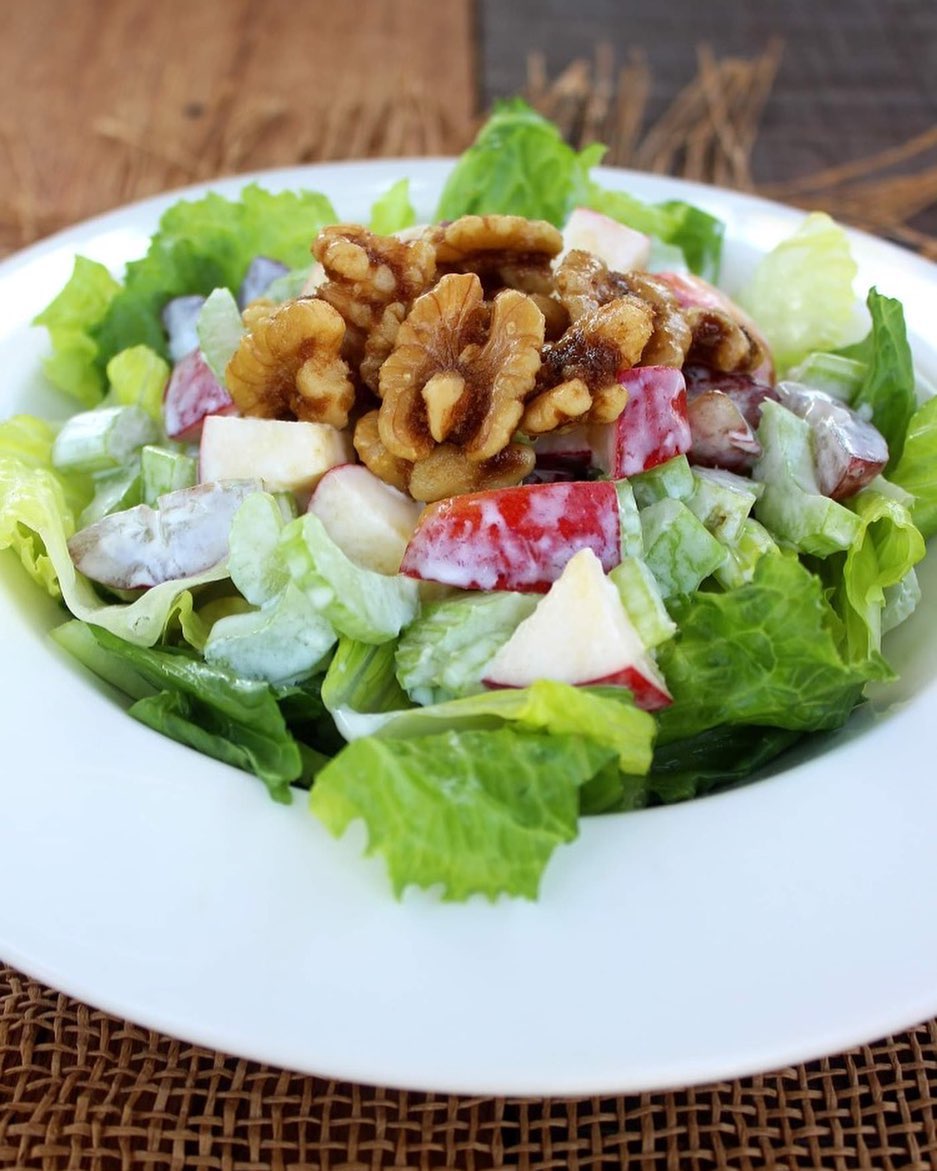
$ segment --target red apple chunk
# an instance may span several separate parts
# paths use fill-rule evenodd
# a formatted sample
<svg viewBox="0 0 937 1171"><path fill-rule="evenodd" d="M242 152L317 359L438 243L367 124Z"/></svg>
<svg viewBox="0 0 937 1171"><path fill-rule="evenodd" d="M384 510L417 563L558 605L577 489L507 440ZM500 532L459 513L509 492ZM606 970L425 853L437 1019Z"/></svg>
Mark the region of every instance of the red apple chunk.
<svg viewBox="0 0 937 1171"><path fill-rule="evenodd" d="M195 349L182 358L174 368L164 395L163 411L166 433L170 438L182 440L198 440L203 422L208 415L229 414L235 411L233 402L226 388L220 384L205 361L200 350Z"/></svg>
<svg viewBox="0 0 937 1171"><path fill-rule="evenodd" d="M606 571L620 563L620 539L617 497L612 482L598 481L530 484L458 496L430 505L423 512L404 555L400 571L412 577L440 582L463 589L506 590L545 592L560 575L570 558L581 549L591 549Z"/></svg>

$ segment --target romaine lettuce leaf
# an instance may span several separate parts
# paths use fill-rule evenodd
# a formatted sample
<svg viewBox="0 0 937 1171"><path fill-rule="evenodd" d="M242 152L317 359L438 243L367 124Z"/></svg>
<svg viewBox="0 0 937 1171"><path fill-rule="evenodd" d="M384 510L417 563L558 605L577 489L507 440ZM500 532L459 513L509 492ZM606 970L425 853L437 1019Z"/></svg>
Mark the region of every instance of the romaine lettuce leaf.
<svg viewBox="0 0 937 1171"><path fill-rule="evenodd" d="M911 511L914 522L926 539L937 532L937 396L927 400L916 410L910 420L902 453L891 475L892 480L914 496L914 503Z"/></svg>
<svg viewBox="0 0 937 1171"><path fill-rule="evenodd" d="M726 593L701 593L674 601L670 609L680 629L677 638L659 648L659 661L675 703L659 713L661 744L691 737L724 724L766 725L800 731L837 728L844 722L860 697L864 684L878 673L872 664L852 664L841 656L838 643L839 623L824 594L823 583L793 556L767 553L758 562L751 582Z"/></svg>
<svg viewBox="0 0 937 1171"><path fill-rule="evenodd" d="M162 425L163 418L163 395L170 376L170 367L166 360L147 346L137 345L122 350L107 363L106 374L109 387L109 399L116 405L140 407L152 418Z"/></svg>
<svg viewBox="0 0 937 1171"><path fill-rule="evenodd" d="M473 143L461 156L447 179L436 213L438 220L452 220L466 214L501 213L546 220L559 227L564 223L573 207L586 201L589 168L598 161L604 149L599 146L590 146L579 154L565 142L557 127L519 98L498 102Z"/></svg>
<svg viewBox="0 0 937 1171"><path fill-rule="evenodd" d="M395 643L389 642L378 645L368 644L342 637L338 643L322 684L321 699L329 711L345 708L362 713L382 713L406 710L410 705L410 700L398 683L395 671Z"/></svg>
<svg viewBox="0 0 937 1171"><path fill-rule="evenodd" d="M506 727L488 732L448 731L437 735L397 740L366 738L349 744L318 774L310 795L310 808L332 833L339 837L353 820L364 819L368 833L367 853L383 855L395 894L399 897L407 886L441 887L443 900L464 900L477 893L493 900L501 893L535 899L543 871L556 846L576 838L580 788L614 757L614 750L577 735L544 735Z"/></svg>
<svg viewBox="0 0 937 1171"><path fill-rule="evenodd" d="M77 255L69 281L53 300L34 320L34 324L47 327L53 350L43 361L43 370L50 382L86 407L92 407L102 398L105 386L98 360L99 348L94 336L120 286L104 265Z"/></svg>
<svg viewBox="0 0 937 1171"><path fill-rule="evenodd" d="M863 381L850 402L853 407L871 408L871 420L887 441L890 457L887 471L891 471L901 458L910 421L917 407L915 375L901 301L881 294L874 287L868 292L867 303L871 318L871 329L864 340L839 352L844 356L865 363L866 368Z"/></svg>
<svg viewBox="0 0 937 1171"><path fill-rule="evenodd" d="M760 260L750 283L740 295L739 302L753 317L766 336L780 372L804 359L812 351L833 349L845 343L854 317L856 298L852 287L858 271L845 231L825 213L815 212L807 216L794 233L780 243Z"/></svg>
<svg viewBox="0 0 937 1171"><path fill-rule="evenodd" d="M376 200L371 208L370 228L372 232L381 235L389 235L410 227L416 223L416 213L410 200L409 189L409 179L403 178L395 183Z"/></svg>
<svg viewBox="0 0 937 1171"><path fill-rule="evenodd" d="M746 778L805 736L801 731L754 725L719 725L685 740L674 741L658 746L647 782L647 786L653 799L663 803L683 801Z"/></svg>

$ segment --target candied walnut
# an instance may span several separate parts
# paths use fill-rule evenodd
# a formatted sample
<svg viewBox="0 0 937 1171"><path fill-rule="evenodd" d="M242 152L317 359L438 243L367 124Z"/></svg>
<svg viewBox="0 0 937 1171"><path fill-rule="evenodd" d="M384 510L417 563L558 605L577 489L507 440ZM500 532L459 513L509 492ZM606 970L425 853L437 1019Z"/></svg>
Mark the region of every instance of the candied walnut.
<svg viewBox="0 0 937 1171"><path fill-rule="evenodd" d="M412 463L391 454L381 441L378 429L378 411L374 410L362 416L356 424L353 437L353 444L358 455L362 462L369 470L387 483L404 492L408 490Z"/></svg>
<svg viewBox="0 0 937 1171"><path fill-rule="evenodd" d="M517 485L534 469L535 455L531 446L512 442L489 459L481 462L470 460L462 451L450 444L437 446L429 456L413 464L408 487L411 496L418 501L429 503L460 494Z"/></svg>
<svg viewBox="0 0 937 1171"><path fill-rule="evenodd" d="M423 240L404 241L392 236L380 236L359 225L340 224L324 228L313 242L312 252L323 267L325 279L318 284L315 294L335 308L349 325L367 333L379 322L386 307L396 303L406 306L433 284L435 277L435 249Z"/></svg>
<svg viewBox="0 0 937 1171"><path fill-rule="evenodd" d="M363 342L359 366L359 373L364 384L376 394L380 394L380 368L393 349L400 326L406 314L406 308L402 303L396 302L385 308L379 320Z"/></svg>
<svg viewBox="0 0 937 1171"><path fill-rule="evenodd" d="M435 247L439 272L477 273L488 293L504 287L547 296L553 291L552 260L562 249L562 234L551 224L518 216L517 215L468 215L429 230L426 237Z"/></svg>
<svg viewBox="0 0 937 1171"><path fill-rule="evenodd" d="M724 310L713 307L689 307L685 312L692 339L687 355L687 362L699 363L719 372L732 373L746 373L757 369L763 362L766 356L762 345L744 325Z"/></svg>
<svg viewBox="0 0 937 1171"><path fill-rule="evenodd" d="M568 310L555 296L538 293L530 293L531 299L537 304L544 316L545 322L545 340L554 341L558 340L570 325L570 316Z"/></svg>
<svg viewBox="0 0 937 1171"><path fill-rule="evenodd" d="M579 318L557 342L544 346L534 394L526 405L520 427L526 434L541 434L575 421L612 422L619 416L627 401L627 392L617 379L618 371L632 367L641 356L653 331L653 312L642 299L626 294Z"/></svg>
<svg viewBox="0 0 937 1171"><path fill-rule="evenodd" d="M340 356L346 326L338 312L326 303L312 298L300 298L255 314L253 326L243 337L226 370L227 387L236 406L245 415L326 423L337 428L345 427L356 396L347 365Z"/></svg>
<svg viewBox="0 0 937 1171"><path fill-rule="evenodd" d="M626 274L610 270L600 258L581 250L571 250L560 263L555 274L555 285L560 300L567 308L574 323L587 314L619 297L629 295L639 298L649 306L653 315L653 331L640 358L640 365L655 365L682 366L691 338L690 328L676 298L664 282L647 273L635 271Z"/></svg>
<svg viewBox="0 0 937 1171"><path fill-rule="evenodd" d="M446 274L433 289L419 298L399 328L394 348L380 369L379 435L386 448L397 457L413 461L427 459L436 445L445 442L461 450L469 460L480 463L490 459L509 444L523 410L523 401L533 388L539 365L544 326L543 315L530 298L515 290L503 290L489 306L484 300L481 282L476 274Z"/></svg>

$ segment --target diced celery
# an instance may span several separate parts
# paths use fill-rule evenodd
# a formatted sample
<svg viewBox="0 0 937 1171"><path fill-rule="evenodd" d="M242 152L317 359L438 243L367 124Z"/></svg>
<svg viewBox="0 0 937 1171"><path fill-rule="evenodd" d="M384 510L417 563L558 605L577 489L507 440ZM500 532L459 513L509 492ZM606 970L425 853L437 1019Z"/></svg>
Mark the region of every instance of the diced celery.
<svg viewBox="0 0 937 1171"><path fill-rule="evenodd" d="M244 331L243 319L233 294L226 288L215 288L206 299L199 315L196 328L201 351L206 363L221 384L225 386L225 369L237 349Z"/></svg>
<svg viewBox="0 0 937 1171"><path fill-rule="evenodd" d="M807 422L771 399L763 403L758 435L764 451L753 469L754 477L764 482L765 490L755 506L755 515L773 534L801 552L824 556L848 548L863 526L857 514L819 493L814 467L811 428Z"/></svg>
<svg viewBox="0 0 937 1171"><path fill-rule="evenodd" d="M664 597L691 593L725 560L725 549L680 499L661 499L641 511L646 563L656 579Z"/></svg>
<svg viewBox="0 0 937 1171"><path fill-rule="evenodd" d="M679 455L645 472L632 476L630 481L638 507L642 509L659 500L670 499L687 500L693 492L695 485L692 470L685 455Z"/></svg>
<svg viewBox="0 0 937 1171"><path fill-rule="evenodd" d="M159 496L174 490L193 486L197 479L197 462L195 458L187 454L156 445L145 445L140 452L140 462L143 502L154 506Z"/></svg>
<svg viewBox="0 0 937 1171"><path fill-rule="evenodd" d="M79 527L84 527L93 523L108 515L134 507L142 502L142 480L139 464L135 460L130 466L100 474L95 479L95 495L79 516Z"/></svg>
<svg viewBox="0 0 937 1171"><path fill-rule="evenodd" d="M764 554L778 551L778 545L764 526L750 516L743 522L740 533L735 541L726 545L726 559L714 572L715 579L726 589L733 589L748 583L753 579L756 566Z"/></svg>
<svg viewBox="0 0 937 1171"><path fill-rule="evenodd" d="M849 403L863 383L867 368L865 363L830 352L812 352L798 366L787 373L787 378L813 389L822 391Z"/></svg>
<svg viewBox="0 0 937 1171"><path fill-rule="evenodd" d="M627 556L609 574L609 578L616 586L627 614L645 647L652 650L672 637L677 628L666 608L656 579L641 557Z"/></svg>
<svg viewBox="0 0 937 1171"><path fill-rule="evenodd" d="M159 437L159 429L153 418L139 406L129 405L93 409L71 416L64 424L52 445L52 465L62 470L89 472L101 472L121 467L144 445L156 442Z"/></svg>
<svg viewBox="0 0 937 1171"><path fill-rule="evenodd" d="M643 552L643 542L641 522L638 508L630 480L617 480L615 486L618 502L622 557L641 556Z"/></svg>
<svg viewBox="0 0 937 1171"><path fill-rule="evenodd" d="M744 522L763 490L761 483L725 470L702 468L692 468L695 484L694 491L686 501L688 507L713 535L725 544L737 540Z"/></svg>
<svg viewBox="0 0 937 1171"><path fill-rule="evenodd" d="M911 568L897 585L885 587L884 592L885 602L881 618L883 634L896 627L913 613L921 598L921 590L915 570Z"/></svg>

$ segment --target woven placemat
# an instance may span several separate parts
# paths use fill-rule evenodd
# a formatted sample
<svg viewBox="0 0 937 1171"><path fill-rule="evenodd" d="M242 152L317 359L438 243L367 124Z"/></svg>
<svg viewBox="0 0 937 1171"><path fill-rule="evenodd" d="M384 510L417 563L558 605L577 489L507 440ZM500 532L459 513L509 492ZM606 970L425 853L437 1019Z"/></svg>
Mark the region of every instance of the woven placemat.
<svg viewBox="0 0 937 1171"><path fill-rule="evenodd" d="M121 1168L362 1171L374 1168L560 1169L639 1168L648 1171L688 1169L928 1169L937 1166L937 1021L827 1059L748 1078L664 1093L573 1099L470 1098L354 1085L301 1075L190 1045L107 1015L0 964L0 1168L101 1171ZM746 190L761 190L750 168L751 150L781 51L773 44L757 60L717 59L704 47L698 73L654 126L641 125L650 80L646 61L636 53L619 69L605 48L550 80L537 57L530 60L528 95L578 144L595 137L611 143L610 162L712 181ZM227 120L215 154L164 148L147 124L113 120L94 126L122 183L104 191L112 204L221 172L340 156L458 152L475 127L432 102L412 79L402 95L334 103L327 120L303 120L284 109L232 107L207 113ZM930 252L934 245L908 223L937 197L937 177L928 154L937 144L936 131L875 157L773 190L775 196L829 208L846 219ZM49 203L24 167L11 169L17 189L0 216L0 243L6 251L67 222L67 212ZM270 127L275 124L296 154L270 157ZM298 138L303 125L318 126L315 138ZM255 143L266 143L266 155L255 156Z"/></svg>

